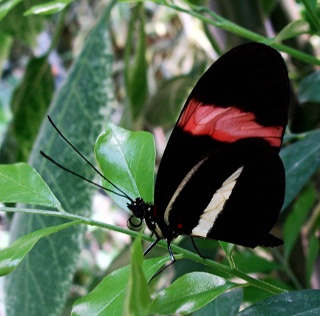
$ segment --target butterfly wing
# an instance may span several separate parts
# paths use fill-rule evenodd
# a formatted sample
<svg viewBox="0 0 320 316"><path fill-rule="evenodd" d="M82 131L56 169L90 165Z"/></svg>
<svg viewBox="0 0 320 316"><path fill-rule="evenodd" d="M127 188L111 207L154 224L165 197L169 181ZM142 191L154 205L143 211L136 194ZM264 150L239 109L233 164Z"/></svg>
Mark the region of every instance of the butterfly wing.
<svg viewBox="0 0 320 316"><path fill-rule="evenodd" d="M253 248L262 242L278 219L280 209L283 204L285 181L283 165L276 151L270 147L268 143L259 139L252 138L238 141L232 145L222 146L199 161L189 172L178 188L180 194L174 195L164 213L164 221L179 234L190 235L221 240Z"/></svg>
<svg viewBox="0 0 320 316"><path fill-rule="evenodd" d="M230 230L235 231L235 225L229 224L232 220L245 227L244 222L254 226L258 221L256 217L267 222L264 237L277 220L283 200L284 190L284 173L282 164L278 155L288 117L289 93L289 84L287 70L280 54L273 49L262 44L250 43L239 46L228 52L212 65L200 79L189 96L172 133L160 164L155 187L155 219L164 237L178 233L198 235L191 230L199 224L201 216L216 192L239 168L243 168L237 179L229 201L224 206L215 220L216 227L207 231L206 237L214 238L250 246L254 245L235 237L230 240ZM250 199L250 206L244 217L235 216L233 212L244 212L244 204L240 203L242 199ZM262 211L259 207L270 193L276 197ZM246 175L252 169L254 174L260 170L261 177L252 178ZM256 164L249 159L258 153ZM261 157L260 152L271 159L265 161ZM224 228L218 229L217 222L222 222ZM206 170L207 178L202 176L201 170ZM242 159L238 157L240 152L245 152ZM254 244L259 244L256 240L264 238L256 237ZM255 232L251 231L250 235L255 236ZM272 193L267 187L273 187ZM257 184L263 182L268 185ZM256 186L260 190L253 190ZM234 209L229 205L235 205ZM233 154L228 156L228 152ZM251 194L246 192L251 190Z"/></svg>

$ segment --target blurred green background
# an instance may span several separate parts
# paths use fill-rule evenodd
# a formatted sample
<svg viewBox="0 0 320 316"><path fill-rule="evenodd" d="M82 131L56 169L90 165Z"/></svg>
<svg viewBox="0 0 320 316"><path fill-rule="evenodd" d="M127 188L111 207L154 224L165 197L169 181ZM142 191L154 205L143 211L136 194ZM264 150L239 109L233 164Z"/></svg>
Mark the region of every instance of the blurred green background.
<svg viewBox="0 0 320 316"><path fill-rule="evenodd" d="M84 176L99 181L92 171L56 135L46 118L48 112L62 131L81 151L93 161L93 145L104 125L110 121L130 130L147 130L155 135L158 164L173 126L190 91L203 72L222 54L236 45L250 41L259 41L270 45L282 52L288 68L292 89L289 126L286 135L282 155L287 171L287 197L281 218L275 230L286 241L283 249L250 251L240 247L235 250L234 259L241 270L287 289L294 290L320 287L319 263L320 187L318 168L320 164L320 75L319 70L320 37L320 3L309 0L224 0L173 2L157 1L133 2L89 1L26 1L9 0L0 2L0 116L1 164L28 162L37 169L68 211L126 228L128 213L120 209L103 193L92 188L51 165L38 154L42 149L70 169L81 171ZM86 231L80 228L53 240L50 247L46 244L37 245L16 273L8 278L5 288L7 315L54 315L69 314L73 302L90 291L107 273L128 263L130 240L129 236L90 226ZM41 216L12 216L1 212L0 248L7 247L10 235L12 240L36 229L60 223L51 219L42 220ZM152 286L157 289L189 271L207 269L192 262L179 261ZM240 291L234 291L233 299L242 304L254 303L271 294L249 287ZM198 244L204 254L222 263L228 264L217 242L203 240ZM180 245L192 249L189 239L180 239ZM57 258L65 257L64 263L50 264ZM166 253L157 247L153 255ZM233 315L231 310L225 310L226 315Z"/></svg>

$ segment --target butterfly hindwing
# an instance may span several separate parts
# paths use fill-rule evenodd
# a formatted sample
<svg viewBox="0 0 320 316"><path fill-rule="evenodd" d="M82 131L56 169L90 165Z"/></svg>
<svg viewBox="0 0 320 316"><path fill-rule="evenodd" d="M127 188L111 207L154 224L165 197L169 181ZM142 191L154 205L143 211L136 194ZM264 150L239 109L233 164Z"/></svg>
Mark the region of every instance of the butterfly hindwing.
<svg viewBox="0 0 320 316"><path fill-rule="evenodd" d="M191 235L199 237L210 238L226 241L249 247L255 247L263 240L277 221L284 197L284 172L282 163L276 151L264 141L259 139L244 139L231 146L226 145L207 156L192 168L181 183L181 190L178 195L173 196L164 214L165 224L173 228L180 235Z"/></svg>

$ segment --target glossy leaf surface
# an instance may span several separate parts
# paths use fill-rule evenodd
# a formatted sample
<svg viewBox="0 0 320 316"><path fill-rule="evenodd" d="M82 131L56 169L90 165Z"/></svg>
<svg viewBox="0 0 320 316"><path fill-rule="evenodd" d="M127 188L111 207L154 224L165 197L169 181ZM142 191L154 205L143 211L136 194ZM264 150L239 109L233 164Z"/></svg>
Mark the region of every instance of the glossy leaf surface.
<svg viewBox="0 0 320 316"><path fill-rule="evenodd" d="M318 131L310 134L304 138L288 146L281 151L280 155L284 163L286 174L286 193L283 208L284 209L290 204L297 195L305 184L315 171L319 168L320 164L320 132Z"/></svg>
<svg viewBox="0 0 320 316"><path fill-rule="evenodd" d="M113 272L104 278L94 289L94 290L84 297L78 300L74 303L71 315L74 316L100 315L117 316L122 315L126 292L126 287L129 275L129 266L126 266ZM153 275L168 261L168 257L163 257L159 258L155 258L143 261L143 270L147 280L150 280Z"/></svg>
<svg viewBox="0 0 320 316"><path fill-rule="evenodd" d="M57 208L61 206L60 203L38 173L29 165L25 163L16 163L18 164L6 165L0 165L0 189L1 193L0 200L4 203L20 203L40 205L50 207Z"/></svg>
<svg viewBox="0 0 320 316"><path fill-rule="evenodd" d="M32 7L23 14L26 15L31 15L33 14L38 15L36 14L43 15L48 15L57 13L61 11L67 7L73 0L56 0L58 1L53 1L47 2L43 4L37 5Z"/></svg>
<svg viewBox="0 0 320 316"><path fill-rule="evenodd" d="M110 123L104 132L98 137L95 147L95 154L101 170L106 177L124 192L132 199L142 197L144 201L152 203L153 199L154 185L154 177L155 147L153 137L150 133L144 132L131 132ZM127 209L126 205L129 201L112 193L108 192L121 208ZM103 186L118 192L115 188L105 181L103 181Z"/></svg>
<svg viewBox="0 0 320 316"><path fill-rule="evenodd" d="M187 274L178 279L167 288L163 290L157 295L152 303L150 310L151 313L170 314L180 314L185 315L197 310L209 303L216 297L230 289L238 285L234 283L228 282L223 279L208 273L200 272L192 272L194 273Z"/></svg>
<svg viewBox="0 0 320 316"><path fill-rule="evenodd" d="M264 316L274 315L281 316L286 316L288 315L293 316L297 315L302 316L315 316L319 315L320 311L320 290L304 290L300 291L294 291L278 295L265 300L259 302L245 309L236 315L243 316L257 316L255 315Z"/></svg>
<svg viewBox="0 0 320 316"><path fill-rule="evenodd" d="M95 139L100 132L104 117L100 112L108 113L112 107L111 102L113 94L111 78L112 74L112 56L108 28L108 20L114 2L110 2L96 26L89 34L82 50L50 107L50 116L63 134L87 157L93 161L93 148ZM24 315L42 316L47 315L60 315L67 299L77 266L83 239L84 227L79 225L47 237L36 244L31 254L26 257L14 273L7 276L6 288L7 300L7 316ZM66 211L87 217L90 213L92 195L95 188L60 169L49 161L40 156L39 151L41 150L67 167L79 171L84 176L92 180L96 175L61 138L46 119L40 130L32 152L30 162L37 170L57 197ZM12 226L12 239L14 240L33 231L65 222L63 219L26 214L15 214Z"/></svg>
<svg viewBox="0 0 320 316"><path fill-rule="evenodd" d="M67 228L78 223L79 222L71 222L59 225L42 229L29 234L22 237L17 240L10 246L0 251L0 276L8 274L15 270L20 263L24 258L32 249L37 242L42 238L54 233Z"/></svg>
<svg viewBox="0 0 320 316"><path fill-rule="evenodd" d="M129 268L129 277L126 291L126 295L124 305L123 316L130 315L137 315L141 316L146 315L151 301L148 284L147 280L145 276L142 268L144 259L143 254L140 238L137 238L131 248L131 262Z"/></svg>

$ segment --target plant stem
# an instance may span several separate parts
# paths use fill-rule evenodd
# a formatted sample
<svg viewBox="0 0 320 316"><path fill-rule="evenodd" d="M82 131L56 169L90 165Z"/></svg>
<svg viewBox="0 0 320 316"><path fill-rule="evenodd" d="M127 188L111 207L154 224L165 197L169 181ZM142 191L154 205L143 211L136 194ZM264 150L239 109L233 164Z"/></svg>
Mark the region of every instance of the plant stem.
<svg viewBox="0 0 320 316"><path fill-rule="evenodd" d="M309 55L280 43L274 42L272 38L268 38L238 25L222 17L206 8L199 6L190 6L190 9L186 7L182 7L171 3L166 2L162 0L153 0L156 4L164 5L177 11L186 13L199 19L205 23L215 26L253 41L264 43L269 45L298 59L308 63L316 65L320 65L320 59L313 56ZM210 16L210 18L206 17L203 13L205 13Z"/></svg>
<svg viewBox="0 0 320 316"><path fill-rule="evenodd" d="M223 53L218 43L212 35L210 31L207 23L202 23L204 31L211 45L214 50L218 55L219 56L221 56Z"/></svg>
<svg viewBox="0 0 320 316"><path fill-rule="evenodd" d="M55 28L55 32L54 32L50 46L46 54L48 56L51 52L56 46L59 39L64 26L65 18L67 12L67 8L66 8L59 13L57 24Z"/></svg>
<svg viewBox="0 0 320 316"><path fill-rule="evenodd" d="M320 32L320 23L315 13L315 12L310 5L310 1L305 0L301 0L306 10L312 24L315 28L318 33Z"/></svg>
<svg viewBox="0 0 320 316"><path fill-rule="evenodd" d="M182 254L183 258L186 258L200 263L206 265L210 267L219 274L228 274L226 275L239 278L245 281L250 285L264 290L269 292L273 294L279 294L285 292L285 290L272 285L258 279L255 279L236 269L223 265L212 260L210 260L199 257L199 255L192 252L184 249L176 245L172 244L172 250L178 254ZM79 224L80 223L88 225L95 226L126 234L135 237L141 236L142 239L150 242L155 239L150 237L150 236L126 229L90 219L85 217L65 212L65 213L54 211L21 208L1 207L0 211L9 212L16 212L58 217L62 218L66 218L72 220L80 220ZM165 240L163 240L156 244L164 248L167 248L167 244Z"/></svg>
<svg viewBox="0 0 320 316"><path fill-rule="evenodd" d="M235 268L231 268L227 266L223 265L212 260L206 259L200 257L196 254L187 250L181 248L173 244L171 249L182 254L183 258L187 258L194 261L201 263L211 268L215 271L234 277L240 278L248 283L248 285L256 287L264 290L269 292L273 294L280 294L287 291L285 290L270 284L258 279L253 278L247 275L239 270ZM161 246L163 245L159 243Z"/></svg>

